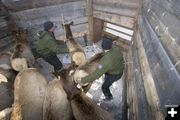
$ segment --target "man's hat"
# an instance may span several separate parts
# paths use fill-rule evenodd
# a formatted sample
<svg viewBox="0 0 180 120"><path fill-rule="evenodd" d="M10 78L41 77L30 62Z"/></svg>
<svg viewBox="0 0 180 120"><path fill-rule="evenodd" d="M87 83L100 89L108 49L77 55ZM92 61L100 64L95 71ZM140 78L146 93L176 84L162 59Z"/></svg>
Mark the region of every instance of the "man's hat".
<svg viewBox="0 0 180 120"><path fill-rule="evenodd" d="M51 21L47 21L42 25L44 26L44 30L47 31L53 27L54 25Z"/></svg>
<svg viewBox="0 0 180 120"><path fill-rule="evenodd" d="M105 36L104 36L102 40L102 49L107 50L111 49L112 47L112 40L109 38Z"/></svg>

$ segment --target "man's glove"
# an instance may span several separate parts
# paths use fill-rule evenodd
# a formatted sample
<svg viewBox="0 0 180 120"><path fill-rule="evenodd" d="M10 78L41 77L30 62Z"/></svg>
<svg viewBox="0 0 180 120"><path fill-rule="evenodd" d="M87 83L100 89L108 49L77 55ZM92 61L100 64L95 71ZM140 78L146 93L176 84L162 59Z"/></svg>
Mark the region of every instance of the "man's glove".
<svg viewBox="0 0 180 120"><path fill-rule="evenodd" d="M75 81L77 84L77 88L81 89L83 87L88 85L88 83L82 83L81 79L76 80Z"/></svg>

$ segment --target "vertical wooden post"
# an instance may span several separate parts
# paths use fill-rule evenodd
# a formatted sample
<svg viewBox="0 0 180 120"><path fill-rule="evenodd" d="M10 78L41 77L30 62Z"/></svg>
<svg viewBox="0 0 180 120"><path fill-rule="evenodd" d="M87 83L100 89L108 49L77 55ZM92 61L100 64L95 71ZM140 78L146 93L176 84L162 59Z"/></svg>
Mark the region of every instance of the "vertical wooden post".
<svg viewBox="0 0 180 120"><path fill-rule="evenodd" d="M90 45L92 45L92 44L94 40L93 35L94 37L93 33L94 35L93 28L93 0L87 0L87 6L88 20L88 30L89 28L88 33L89 35L88 36Z"/></svg>

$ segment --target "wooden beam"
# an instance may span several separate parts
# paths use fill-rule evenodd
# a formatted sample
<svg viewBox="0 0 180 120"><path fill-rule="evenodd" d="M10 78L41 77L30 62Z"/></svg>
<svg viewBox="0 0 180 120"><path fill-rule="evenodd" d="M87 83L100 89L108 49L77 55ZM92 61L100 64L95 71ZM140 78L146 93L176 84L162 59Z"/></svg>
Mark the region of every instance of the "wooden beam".
<svg viewBox="0 0 180 120"><path fill-rule="evenodd" d="M93 33L94 31L93 36L93 41L94 43L99 41L100 39L101 41L103 29L104 22L102 20L95 18L93 18L93 22L94 20L93 25Z"/></svg>
<svg viewBox="0 0 180 120"><path fill-rule="evenodd" d="M138 94L136 90L135 78L133 68L133 62L132 51L131 48L127 54L127 60L125 64L127 64L127 81L126 79L127 83L127 100L129 115L129 119L132 120L137 120L138 118L138 105L137 94Z"/></svg>
<svg viewBox="0 0 180 120"><path fill-rule="evenodd" d="M120 7L125 8L135 9L137 8L141 5L139 5L139 0L133 0L135 1L127 0L113 0L109 1L105 0L94 0L93 5L99 5L108 6L122 8Z"/></svg>
<svg viewBox="0 0 180 120"><path fill-rule="evenodd" d="M120 15L125 16L131 17L135 18L136 17L138 13L138 9L132 9L126 8L114 7L116 6L113 7L109 6L97 5L93 5L93 10L104 12L108 12L108 13Z"/></svg>
<svg viewBox="0 0 180 120"><path fill-rule="evenodd" d="M74 32L73 34L73 38L77 38L82 37L86 34L88 34L88 31L86 30L84 31L78 32ZM64 40L65 38L65 37L62 33L62 35L56 37L58 41L59 40Z"/></svg>
<svg viewBox="0 0 180 120"><path fill-rule="evenodd" d="M105 21L113 23L118 25L132 29L134 28L135 20L134 18L130 17L117 15L115 14L111 14L107 12L103 12L94 10L93 12L93 16L96 18L98 18Z"/></svg>
<svg viewBox="0 0 180 120"><path fill-rule="evenodd" d="M127 75L128 67L126 63L125 66L123 73L124 71L122 78L121 76L123 89L122 92L122 112L121 116L122 120L127 120L128 116L128 112L127 99L127 78L128 76ZM124 61L127 62L127 52L125 52L124 54L123 52Z"/></svg>
<svg viewBox="0 0 180 120"><path fill-rule="evenodd" d="M140 31L137 31L135 37L135 41L138 49L137 49L138 51L138 55L137 53L139 60L140 68L144 84L144 88L146 93L147 100L151 108L151 111L153 115L157 120L161 120L165 117L160 109L160 101L157 91L156 87L151 71L148 61L143 45L139 32Z"/></svg>
<svg viewBox="0 0 180 120"><path fill-rule="evenodd" d="M88 35L89 39L89 43L92 44L92 40L93 42L94 40L93 36L94 37L93 33L94 35L93 27L93 23L94 25L93 20L93 0L87 0L87 9L88 19L88 23L89 35L88 33L89 37Z"/></svg>
<svg viewBox="0 0 180 120"><path fill-rule="evenodd" d="M20 2L7 0L4 0L3 3L3 4L7 6L8 10L15 11L19 11L28 9L37 8L41 8L46 6L50 6L60 4L62 4L74 2L79 2L79 0L42 0L44 1L38 0L34 1L30 0L24 0Z"/></svg>

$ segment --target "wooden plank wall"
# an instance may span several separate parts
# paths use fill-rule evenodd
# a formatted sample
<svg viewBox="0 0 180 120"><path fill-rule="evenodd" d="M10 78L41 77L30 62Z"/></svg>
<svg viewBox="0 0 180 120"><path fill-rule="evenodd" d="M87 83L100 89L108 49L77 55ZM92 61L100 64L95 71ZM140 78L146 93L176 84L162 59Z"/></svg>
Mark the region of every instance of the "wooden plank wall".
<svg viewBox="0 0 180 120"><path fill-rule="evenodd" d="M125 0L127 1L121 0L114 0L110 1L102 0L88 0L88 3L92 2L92 5L90 9L93 12L89 12L93 15L89 15L89 13L88 13L90 25L89 23L89 31L93 31L90 34L90 41L92 41L96 42L100 40L101 39L96 39L100 37L95 37L94 33L97 34L97 30L98 31L101 31L96 29L100 27L100 28L102 27L101 25L104 21L108 22L121 26L132 29L134 28L134 26L136 19L139 4L138 1L140 0ZM97 24L96 25L95 20L97 21L98 19L103 21L99 24ZM98 33L102 33L100 32L98 32Z"/></svg>
<svg viewBox="0 0 180 120"><path fill-rule="evenodd" d="M135 29L135 34L130 49L126 53L126 63L128 68L127 73L127 97L128 115L128 119L133 120L153 120L151 119L159 120L163 120L165 116L165 105L170 104L180 104L180 93L177 91L180 91L180 77L179 73L180 59L180 49L179 45L180 41L180 33L179 35L180 27L180 10L178 6L180 6L180 2L176 0L175 1L163 0L142 0L142 9L140 9L138 17L137 18L138 10L138 1L124 1L122 0L118 1L114 0L109 2L104 0L93 0L93 17L132 29ZM120 8L118 11L118 7Z"/></svg>
<svg viewBox="0 0 180 120"><path fill-rule="evenodd" d="M8 28L9 28L9 15L8 11L4 8L3 4L0 2L0 52L4 52L10 50L11 47L13 47L15 42L12 36L11 37L11 33Z"/></svg>
<svg viewBox="0 0 180 120"><path fill-rule="evenodd" d="M87 33L88 26L87 21L88 21L87 14L86 6L86 2L81 0L79 1L76 0L76 1L54 5L41 7L24 10L13 12L11 12L12 19L14 20L17 25L26 29L28 29L29 35L29 39L33 48L36 43L37 39L37 35L36 35L38 31L43 30L43 23L46 21L50 20L56 24L57 25L57 29L55 32L56 37L60 39L62 39L63 34L64 35L62 26L61 25L61 15L63 15L65 20L70 21L74 21L74 25L72 27L72 32L75 33L84 32L82 33Z"/></svg>
<svg viewBox="0 0 180 120"><path fill-rule="evenodd" d="M133 44L130 49L128 53L128 57L129 63L127 85L128 83L128 104L130 113L129 114L129 118L132 119L142 120L147 119L163 120L165 117L165 105L175 105L180 104L180 89L179 60L180 60L179 45L180 38L178 32L180 28L179 12L180 10L176 9L180 2L176 1L160 0L144 0L142 9L138 18L138 22Z"/></svg>
<svg viewBox="0 0 180 120"><path fill-rule="evenodd" d="M180 6L180 2L175 0L176 1L161 0L155 1L157 0L149 0L149 2L144 6L145 10L144 11L150 24L152 28L156 33L158 37L159 40L167 53L167 54L172 62L175 66L177 71L180 73L180 52L179 54L180 48L180 33L179 35L180 27L180 9L178 9L179 4ZM176 7L177 9L175 9Z"/></svg>
<svg viewBox="0 0 180 120"><path fill-rule="evenodd" d="M4 4L10 9L8 10L15 11L19 11L35 8L49 6L54 5L61 4L69 2L73 2L78 1L80 0L3 0L3 4Z"/></svg>
<svg viewBox="0 0 180 120"><path fill-rule="evenodd" d="M136 18L139 4L138 0L113 0L109 1L103 0L93 0L93 16L97 18L101 19L105 21L111 22L115 24L123 26L129 28L133 29L134 25L135 19Z"/></svg>

